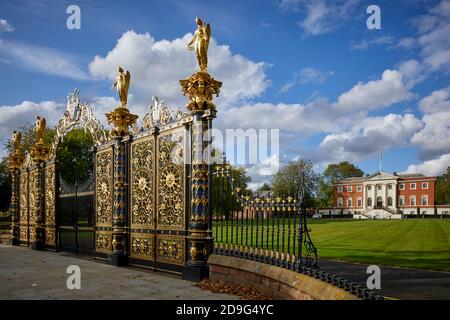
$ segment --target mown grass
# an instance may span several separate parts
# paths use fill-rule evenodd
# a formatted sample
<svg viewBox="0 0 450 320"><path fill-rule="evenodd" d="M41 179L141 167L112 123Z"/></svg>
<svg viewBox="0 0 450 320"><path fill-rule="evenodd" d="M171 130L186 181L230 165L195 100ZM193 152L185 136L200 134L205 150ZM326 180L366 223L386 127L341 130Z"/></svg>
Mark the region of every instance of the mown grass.
<svg viewBox="0 0 450 320"><path fill-rule="evenodd" d="M450 220L428 219L410 219L406 220L371 220L367 221L349 220L344 221L334 220L309 220L308 225L311 230L310 235L318 251L319 257L348 261L366 263L435 270L450 271ZM274 237L273 246L281 249L283 242L285 251L288 251L288 242L287 238L288 222L286 218L284 225L285 236L284 243L281 237L277 240L277 232ZM243 232L239 229L239 244L242 236L242 243L250 243L251 232L246 233L245 226ZM267 240L267 229L264 229L263 241L271 250L272 246L271 232ZM291 235L289 243L289 251L293 252L294 233L295 227L291 220ZM225 242L225 228L221 234L221 230L214 227L214 233L218 240L223 234L223 242ZM231 232L236 240L236 228L228 227L228 242L231 242ZM267 228L267 221L259 220L258 231L262 225ZM256 244L255 222L253 222L254 229L253 234L253 244ZM272 221L269 220L269 231L272 231ZM261 231L258 235L258 243L261 244ZM284 226L280 222L280 232ZM274 230L277 230L277 224L275 223Z"/></svg>

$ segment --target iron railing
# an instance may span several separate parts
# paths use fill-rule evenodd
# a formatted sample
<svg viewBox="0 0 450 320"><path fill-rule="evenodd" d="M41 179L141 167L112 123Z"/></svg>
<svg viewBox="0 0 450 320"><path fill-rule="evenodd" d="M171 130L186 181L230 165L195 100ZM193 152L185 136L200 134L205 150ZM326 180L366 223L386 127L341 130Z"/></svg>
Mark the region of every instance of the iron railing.
<svg viewBox="0 0 450 320"><path fill-rule="evenodd" d="M212 174L214 188L212 193L211 206L213 219L214 253L252 260L273 265L302 273L327 282L352 293L363 299L382 299L383 297L356 283L343 279L335 274L323 271L319 269L317 251L310 235L307 218L304 191L297 196L275 197L269 192L261 194L251 194L240 188L232 176L230 165L225 164L216 167Z"/></svg>

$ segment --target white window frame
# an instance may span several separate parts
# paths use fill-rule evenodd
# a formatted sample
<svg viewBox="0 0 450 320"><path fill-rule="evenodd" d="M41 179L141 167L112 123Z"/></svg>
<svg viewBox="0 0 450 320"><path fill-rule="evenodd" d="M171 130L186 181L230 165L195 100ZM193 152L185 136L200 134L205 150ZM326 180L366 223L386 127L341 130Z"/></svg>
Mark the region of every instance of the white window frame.
<svg viewBox="0 0 450 320"><path fill-rule="evenodd" d="M417 184L415 183L410 183L410 190L416 190L417 188ZM414 189L413 187L414 185Z"/></svg>
<svg viewBox="0 0 450 320"><path fill-rule="evenodd" d="M351 198L347 198L347 207L351 208L352 206L352 198L350 197Z"/></svg>
<svg viewBox="0 0 450 320"><path fill-rule="evenodd" d="M404 206L405 204L405 197L404 196L400 196L399 199L399 206Z"/></svg>
<svg viewBox="0 0 450 320"><path fill-rule="evenodd" d="M404 183L400 183L399 186L399 190L405 190L405 184Z"/></svg>
<svg viewBox="0 0 450 320"><path fill-rule="evenodd" d="M352 186L347 186L347 192L354 192L351 190L353 190Z"/></svg>
<svg viewBox="0 0 450 320"><path fill-rule="evenodd" d="M340 193L344 192L343 191L343 187L342 186L338 186L337 188L337 192Z"/></svg>
<svg viewBox="0 0 450 320"><path fill-rule="evenodd" d="M371 185L368 185L367 188L368 191L371 191L372 187Z"/></svg>
<svg viewBox="0 0 450 320"><path fill-rule="evenodd" d="M422 195L421 198L421 205L424 206L428 206L429 204L429 199L428 195ZM426 204L424 204L424 200L426 199Z"/></svg>
<svg viewBox="0 0 450 320"><path fill-rule="evenodd" d="M358 197L357 200L357 207L362 207L363 199L360 197Z"/></svg>
<svg viewBox="0 0 450 320"><path fill-rule="evenodd" d="M362 192L362 186L358 185L357 188L357 192Z"/></svg>
<svg viewBox="0 0 450 320"><path fill-rule="evenodd" d="M382 185L377 185L377 190L382 190Z"/></svg>
<svg viewBox="0 0 450 320"><path fill-rule="evenodd" d="M422 182L421 184L421 188L424 189L428 189L429 187L429 183L427 182ZM423 186L426 185L426 187Z"/></svg>
<svg viewBox="0 0 450 320"><path fill-rule="evenodd" d="M410 196L410 202L409 200L410 206L416 206L417 204L416 200L416 196ZM414 199L414 205L411 200Z"/></svg>
<svg viewBox="0 0 450 320"><path fill-rule="evenodd" d="M341 208L343 207L343 198L341 197L337 199L337 206Z"/></svg>

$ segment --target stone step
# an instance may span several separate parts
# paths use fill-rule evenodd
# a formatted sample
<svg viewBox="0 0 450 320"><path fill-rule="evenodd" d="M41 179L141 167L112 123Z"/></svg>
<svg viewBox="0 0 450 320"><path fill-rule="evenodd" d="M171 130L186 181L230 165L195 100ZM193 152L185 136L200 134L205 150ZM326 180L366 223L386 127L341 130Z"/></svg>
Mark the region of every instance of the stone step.
<svg viewBox="0 0 450 320"><path fill-rule="evenodd" d="M9 231L5 233L0 233L0 244L10 244L10 235Z"/></svg>

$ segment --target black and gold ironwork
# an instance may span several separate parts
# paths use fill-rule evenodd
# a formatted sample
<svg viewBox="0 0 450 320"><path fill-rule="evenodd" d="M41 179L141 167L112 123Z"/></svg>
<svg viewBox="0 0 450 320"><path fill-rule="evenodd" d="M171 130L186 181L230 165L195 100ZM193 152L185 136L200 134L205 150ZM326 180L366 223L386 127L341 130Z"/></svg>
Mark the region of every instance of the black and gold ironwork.
<svg viewBox="0 0 450 320"><path fill-rule="evenodd" d="M219 190L213 198L214 224L215 239L214 244L214 253L237 256L271 264L295 270L299 270L303 268L317 268L317 251L311 239L307 223L306 204L300 200L305 198L301 194L296 196L277 197L268 192L262 194L246 195L242 194L241 189L233 187L233 179L230 173L229 167L226 163L218 166L213 174ZM223 194L228 195L225 200L231 203L224 203ZM238 202L237 209L232 202Z"/></svg>

